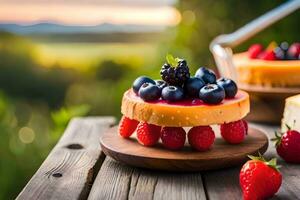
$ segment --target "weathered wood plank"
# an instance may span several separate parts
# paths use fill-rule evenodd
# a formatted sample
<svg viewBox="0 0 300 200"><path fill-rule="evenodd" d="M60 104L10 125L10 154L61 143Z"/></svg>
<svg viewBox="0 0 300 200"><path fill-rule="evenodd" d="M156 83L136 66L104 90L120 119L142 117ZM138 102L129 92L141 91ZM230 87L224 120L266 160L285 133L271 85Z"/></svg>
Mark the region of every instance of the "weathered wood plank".
<svg viewBox="0 0 300 200"><path fill-rule="evenodd" d="M242 193L239 184L239 173L241 166L239 167L222 170L215 171L211 171L203 173L204 184L207 191L207 195L210 200L216 200L220 199L225 200L235 200L242 199ZM282 159L279 158L272 142L270 142L268 150L265 155L267 158L276 157L278 158L279 163L282 167L280 171L283 175L283 182L278 194L271 199L291 200L300 199L300 169L299 165L294 165L285 163ZM259 128L264 129L268 134L269 138L272 138L275 130L276 130L280 127L263 125L256 124L255 126Z"/></svg>
<svg viewBox="0 0 300 200"><path fill-rule="evenodd" d="M143 200L154 199L158 200L177 199L201 199L206 199L201 177L201 173L191 173L187 174L179 173L173 173L154 171L136 168L133 168L115 161L107 156L98 174L94 183L88 199L90 200L99 199L116 199L120 200L131 199Z"/></svg>
<svg viewBox="0 0 300 200"><path fill-rule="evenodd" d="M101 151L99 142L99 138L102 133L114 123L114 118L108 117L91 118L77 118L72 120L69 125L64 134L47 158L16 199L28 199L32 200L37 199L86 199L90 189L93 180L97 173L104 158L104 155Z"/></svg>

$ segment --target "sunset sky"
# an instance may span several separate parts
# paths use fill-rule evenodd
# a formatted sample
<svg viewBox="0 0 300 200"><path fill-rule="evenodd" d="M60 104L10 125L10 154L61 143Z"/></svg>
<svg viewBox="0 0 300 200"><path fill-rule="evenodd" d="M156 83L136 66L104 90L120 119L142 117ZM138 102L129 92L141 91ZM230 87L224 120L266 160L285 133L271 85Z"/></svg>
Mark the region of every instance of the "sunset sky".
<svg viewBox="0 0 300 200"><path fill-rule="evenodd" d="M180 14L173 6L176 2L176 0L0 0L0 23L34 24L41 22L51 22L72 25L95 25L103 23L124 24L158 25L176 25L180 20Z"/></svg>

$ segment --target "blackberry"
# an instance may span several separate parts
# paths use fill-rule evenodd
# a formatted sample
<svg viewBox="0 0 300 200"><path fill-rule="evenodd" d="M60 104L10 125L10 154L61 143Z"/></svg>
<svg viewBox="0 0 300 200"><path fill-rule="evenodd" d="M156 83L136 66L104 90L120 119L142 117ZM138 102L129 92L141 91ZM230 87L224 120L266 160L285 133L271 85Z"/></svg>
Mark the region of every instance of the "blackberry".
<svg viewBox="0 0 300 200"><path fill-rule="evenodd" d="M162 67L160 72L161 76L161 78L165 81L170 85L182 86L185 81L190 78L189 68L186 61L182 59L174 58L170 55L168 55L167 58L167 63L165 63Z"/></svg>

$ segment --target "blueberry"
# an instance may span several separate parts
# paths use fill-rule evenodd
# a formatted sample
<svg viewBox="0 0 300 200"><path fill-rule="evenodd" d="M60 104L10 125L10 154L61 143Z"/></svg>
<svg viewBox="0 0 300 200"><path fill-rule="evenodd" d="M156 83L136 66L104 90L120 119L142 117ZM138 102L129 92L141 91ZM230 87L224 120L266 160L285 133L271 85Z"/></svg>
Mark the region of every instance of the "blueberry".
<svg viewBox="0 0 300 200"><path fill-rule="evenodd" d="M280 47L276 47L273 51L274 51L276 59L279 60L284 60L285 58L285 53Z"/></svg>
<svg viewBox="0 0 300 200"><path fill-rule="evenodd" d="M211 70L204 67L199 68L196 72L195 77L200 78L206 83L215 83L216 81L216 77L215 73Z"/></svg>
<svg viewBox="0 0 300 200"><path fill-rule="evenodd" d="M225 94L226 98L234 98L234 97L236 94L238 90L238 88L236 84L233 80L225 78L221 78L217 80L217 85L221 86L225 90Z"/></svg>
<svg viewBox="0 0 300 200"><path fill-rule="evenodd" d="M161 80L155 80L156 85L162 90L162 89L168 85L165 81Z"/></svg>
<svg viewBox="0 0 300 200"><path fill-rule="evenodd" d="M199 96L199 92L201 88L205 86L205 82L201 79L196 77L191 77L193 78L190 78L185 82L184 89L187 95L191 97L197 97Z"/></svg>
<svg viewBox="0 0 300 200"><path fill-rule="evenodd" d="M138 95L145 101L154 101L159 99L161 95L161 90L158 86L151 83L145 83L140 87Z"/></svg>
<svg viewBox="0 0 300 200"><path fill-rule="evenodd" d="M204 102L208 104L217 104L221 102L225 97L225 90L220 86L216 84L208 84L201 89L199 93L199 98Z"/></svg>
<svg viewBox="0 0 300 200"><path fill-rule="evenodd" d="M155 85L155 82L150 78L145 76L141 76L139 77L134 81L132 86L133 90L136 94L138 94L140 87L145 83L151 83Z"/></svg>
<svg viewBox="0 0 300 200"><path fill-rule="evenodd" d="M283 51L287 51L289 48L289 44L287 42L283 42L280 44L280 47Z"/></svg>
<svg viewBox="0 0 300 200"><path fill-rule="evenodd" d="M178 101L183 99L184 97L184 93L182 89L182 88L175 86L168 86L164 88L163 88L161 96L162 96L162 98L168 101Z"/></svg>

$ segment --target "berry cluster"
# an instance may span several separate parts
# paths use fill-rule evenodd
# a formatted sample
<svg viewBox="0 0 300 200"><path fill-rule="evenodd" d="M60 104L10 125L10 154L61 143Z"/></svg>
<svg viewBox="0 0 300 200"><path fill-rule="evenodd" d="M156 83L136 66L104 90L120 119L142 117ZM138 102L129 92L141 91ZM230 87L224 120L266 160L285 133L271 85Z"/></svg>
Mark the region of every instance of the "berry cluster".
<svg viewBox="0 0 300 200"><path fill-rule="evenodd" d="M283 42L279 45L278 45L274 42L273 42L269 44L269 45L266 49L260 44L253 44L248 50L248 54L250 58L254 59L273 60L300 60L300 43L293 43L290 47L287 42Z"/></svg>
<svg viewBox="0 0 300 200"><path fill-rule="evenodd" d="M137 139L139 143L145 146L152 146L156 144L160 138L165 148L172 150L176 150L180 149L184 146L186 139L186 134L185 130L181 127L162 127L146 123L147 122L139 122L135 120L123 116L120 122L119 127L119 134L125 138L129 138L136 130ZM210 149L214 142L215 138L215 134L213 130L210 126L197 126L190 129L187 134L188 142L192 148L198 151L206 151ZM238 121L225 124L221 125L220 129L222 137L224 138L224 140L231 144L236 144L241 143L244 139L247 133L247 124L243 119Z"/></svg>
<svg viewBox="0 0 300 200"><path fill-rule="evenodd" d="M226 98L234 98L236 94L238 89L236 84L233 80L225 78L221 78L217 80L215 73L211 70L204 67L199 68L196 72L194 77L190 76L189 68L186 61L182 59L176 58L170 55L167 55L167 62L162 67L160 73L162 80L157 80L155 81L148 77L144 76L138 77L134 82L132 87L134 92L138 95L145 101L149 102L154 101L161 99L165 100L169 102L173 102L182 100L186 98L197 98L201 99L204 103L211 104L218 104Z"/></svg>

